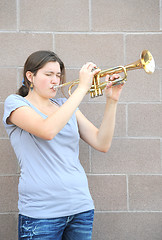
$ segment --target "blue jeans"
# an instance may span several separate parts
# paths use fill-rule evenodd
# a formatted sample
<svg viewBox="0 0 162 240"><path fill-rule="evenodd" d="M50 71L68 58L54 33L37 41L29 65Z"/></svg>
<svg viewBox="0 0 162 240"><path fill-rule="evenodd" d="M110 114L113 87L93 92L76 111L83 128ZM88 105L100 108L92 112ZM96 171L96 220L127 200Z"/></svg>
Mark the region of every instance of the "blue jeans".
<svg viewBox="0 0 162 240"><path fill-rule="evenodd" d="M55 218L49 219L38 219L27 217L28 216L19 215L19 240L25 239L27 240L31 239L44 240L91 240L92 234L93 222L94 214L94 210L90 210L90 211L83 212L81 213L66 217Z"/></svg>

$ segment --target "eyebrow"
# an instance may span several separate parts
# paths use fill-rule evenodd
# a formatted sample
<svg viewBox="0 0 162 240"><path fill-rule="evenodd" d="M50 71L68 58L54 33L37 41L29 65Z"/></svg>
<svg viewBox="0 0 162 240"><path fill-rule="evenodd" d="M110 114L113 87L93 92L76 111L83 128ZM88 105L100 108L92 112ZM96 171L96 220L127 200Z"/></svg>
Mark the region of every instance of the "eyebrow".
<svg viewBox="0 0 162 240"><path fill-rule="evenodd" d="M55 73L55 72L48 70L50 71L45 71L45 73ZM61 74L59 75L63 74L61 72L57 72L56 74Z"/></svg>

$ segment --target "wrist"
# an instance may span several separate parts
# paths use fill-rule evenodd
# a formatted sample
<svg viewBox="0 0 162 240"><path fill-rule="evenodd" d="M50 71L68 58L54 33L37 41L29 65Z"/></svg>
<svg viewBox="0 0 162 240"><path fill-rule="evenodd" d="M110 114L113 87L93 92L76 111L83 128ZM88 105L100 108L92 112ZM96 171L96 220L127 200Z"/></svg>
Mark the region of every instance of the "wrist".
<svg viewBox="0 0 162 240"><path fill-rule="evenodd" d="M77 89L78 89L79 92L84 94L85 96L87 94L88 90L86 87L78 85Z"/></svg>
<svg viewBox="0 0 162 240"><path fill-rule="evenodd" d="M113 104L117 104L118 102L119 101L114 99L107 97L109 98L106 98L107 103Z"/></svg>

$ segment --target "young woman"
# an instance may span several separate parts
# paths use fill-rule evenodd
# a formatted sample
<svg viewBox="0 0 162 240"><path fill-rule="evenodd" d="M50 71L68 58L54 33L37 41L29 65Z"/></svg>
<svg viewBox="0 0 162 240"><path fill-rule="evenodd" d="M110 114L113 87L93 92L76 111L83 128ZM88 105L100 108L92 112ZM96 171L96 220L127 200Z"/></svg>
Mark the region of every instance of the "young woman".
<svg viewBox="0 0 162 240"><path fill-rule="evenodd" d="M24 79L23 84L19 90L18 94L12 94L5 101L3 121L10 140L19 162L21 170L18 189L19 191L19 200L18 204L19 212L19 239L39 239L44 240L48 239L65 240L91 240L94 210L93 201L89 192L86 175L79 161L79 137L98 151L107 152L110 147L114 131L117 104L122 88L121 84L112 88L110 82L105 89L106 101L105 110L102 122L99 130L82 114L78 107L87 92L91 87L93 76L100 71L94 63L88 62L80 70L78 87L68 99L62 98L55 98L57 92L53 87L63 82L63 78L65 71L64 64L56 54L50 51L38 51L31 54L26 61L24 67ZM111 80L120 77L117 75L112 75ZM105 78L108 80L109 76Z"/></svg>

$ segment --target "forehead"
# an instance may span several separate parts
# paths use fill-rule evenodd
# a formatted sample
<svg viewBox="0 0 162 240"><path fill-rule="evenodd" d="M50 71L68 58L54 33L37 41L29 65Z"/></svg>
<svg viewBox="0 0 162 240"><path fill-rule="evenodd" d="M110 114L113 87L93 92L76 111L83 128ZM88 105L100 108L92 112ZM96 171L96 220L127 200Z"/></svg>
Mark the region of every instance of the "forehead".
<svg viewBox="0 0 162 240"><path fill-rule="evenodd" d="M60 73L60 64L57 62L49 62L45 64L42 69L46 71L59 71Z"/></svg>

